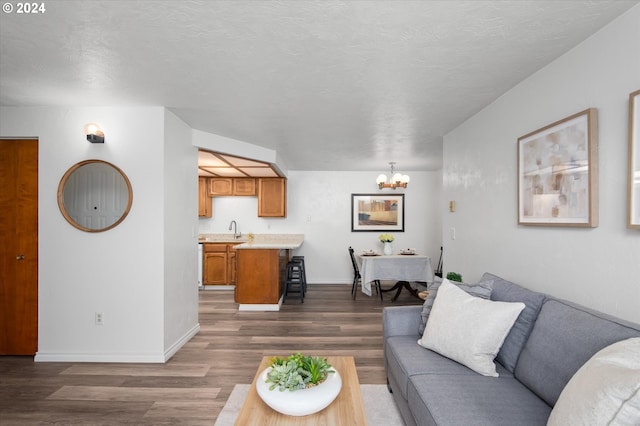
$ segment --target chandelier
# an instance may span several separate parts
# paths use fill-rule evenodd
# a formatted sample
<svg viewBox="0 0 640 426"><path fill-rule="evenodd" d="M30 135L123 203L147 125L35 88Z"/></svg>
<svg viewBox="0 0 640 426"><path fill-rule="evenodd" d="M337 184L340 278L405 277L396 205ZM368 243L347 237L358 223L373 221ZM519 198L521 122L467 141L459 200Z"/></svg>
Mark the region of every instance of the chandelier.
<svg viewBox="0 0 640 426"><path fill-rule="evenodd" d="M385 174L381 174L377 177L376 182L378 185L379 189L390 188L395 190L397 188L406 188L410 180L409 175L403 175L400 173L394 173L394 168L395 162L389 162L391 171L390 174L391 178L389 183L387 183L387 177Z"/></svg>

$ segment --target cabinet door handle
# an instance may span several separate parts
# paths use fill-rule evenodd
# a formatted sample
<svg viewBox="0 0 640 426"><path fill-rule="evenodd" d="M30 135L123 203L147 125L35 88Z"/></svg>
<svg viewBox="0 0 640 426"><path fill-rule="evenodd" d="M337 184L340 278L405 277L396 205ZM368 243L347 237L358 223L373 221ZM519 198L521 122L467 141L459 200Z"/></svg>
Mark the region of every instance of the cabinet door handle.
<svg viewBox="0 0 640 426"><path fill-rule="evenodd" d="M21 255L16 256L16 259L19 260L24 260L25 256L21 254Z"/></svg>

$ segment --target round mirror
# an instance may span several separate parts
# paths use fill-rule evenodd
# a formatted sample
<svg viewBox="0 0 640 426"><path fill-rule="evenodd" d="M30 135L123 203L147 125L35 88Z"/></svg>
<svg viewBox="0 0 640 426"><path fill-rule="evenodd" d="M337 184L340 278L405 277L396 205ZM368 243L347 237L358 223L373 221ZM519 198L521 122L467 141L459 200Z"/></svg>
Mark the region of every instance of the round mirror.
<svg viewBox="0 0 640 426"><path fill-rule="evenodd" d="M133 196L131 185L127 177L119 168L112 164L101 160L88 160L77 163L68 170L61 179L58 189L58 204L63 215L70 224L79 229L88 232L100 232L108 230L116 226L124 220L131 208Z"/></svg>

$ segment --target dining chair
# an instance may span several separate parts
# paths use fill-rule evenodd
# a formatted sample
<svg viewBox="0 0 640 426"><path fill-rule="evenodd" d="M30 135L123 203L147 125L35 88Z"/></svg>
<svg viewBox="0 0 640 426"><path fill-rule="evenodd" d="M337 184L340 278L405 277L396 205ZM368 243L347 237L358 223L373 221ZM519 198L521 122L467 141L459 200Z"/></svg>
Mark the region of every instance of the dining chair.
<svg viewBox="0 0 640 426"><path fill-rule="evenodd" d="M438 277L442 278L443 274L442 270L443 264L443 248L441 245L441 251L439 260L436 268L434 272L434 275Z"/></svg>
<svg viewBox="0 0 640 426"><path fill-rule="evenodd" d="M353 280L351 293L354 300L356 299L357 292L357 288L359 281L361 285L362 278L355 258L354 249L350 246L348 249L354 271L354 276ZM382 293L379 280L373 281L373 286L375 287L376 291L380 296L380 299L383 300Z"/></svg>

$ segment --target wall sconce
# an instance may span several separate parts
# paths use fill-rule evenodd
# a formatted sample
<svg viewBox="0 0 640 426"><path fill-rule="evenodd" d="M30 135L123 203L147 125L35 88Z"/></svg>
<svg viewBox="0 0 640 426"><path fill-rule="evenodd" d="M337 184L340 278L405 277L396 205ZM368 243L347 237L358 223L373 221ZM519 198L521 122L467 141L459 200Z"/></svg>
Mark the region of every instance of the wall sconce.
<svg viewBox="0 0 640 426"><path fill-rule="evenodd" d="M104 143L104 134L98 125L94 123L89 123L84 127L84 131L86 135L87 140L92 143Z"/></svg>
<svg viewBox="0 0 640 426"><path fill-rule="evenodd" d="M390 188L394 190L399 187L403 188L407 188L410 179L408 175L403 175L399 173L394 173L394 166L395 162L389 162L391 171L390 176L390 183L387 183L387 177L385 174L381 174L377 177L376 181L379 189Z"/></svg>

